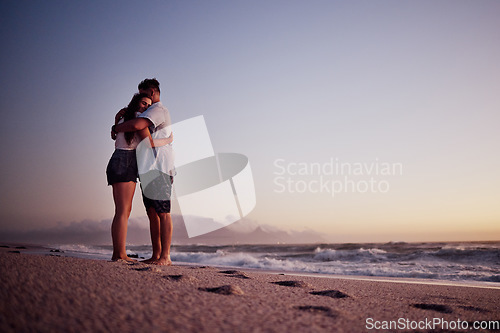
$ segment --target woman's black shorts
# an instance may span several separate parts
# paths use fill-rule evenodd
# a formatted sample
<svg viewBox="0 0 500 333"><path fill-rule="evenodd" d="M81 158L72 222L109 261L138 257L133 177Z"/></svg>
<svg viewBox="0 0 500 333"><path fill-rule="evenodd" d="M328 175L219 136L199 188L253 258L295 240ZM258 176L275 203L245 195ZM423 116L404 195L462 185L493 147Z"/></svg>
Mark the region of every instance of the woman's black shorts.
<svg viewBox="0 0 500 333"><path fill-rule="evenodd" d="M106 170L108 185L112 185L116 183L123 182L131 182L129 181L137 182L138 175L138 171L136 155L136 150L128 150L116 149L113 154L109 162Z"/></svg>

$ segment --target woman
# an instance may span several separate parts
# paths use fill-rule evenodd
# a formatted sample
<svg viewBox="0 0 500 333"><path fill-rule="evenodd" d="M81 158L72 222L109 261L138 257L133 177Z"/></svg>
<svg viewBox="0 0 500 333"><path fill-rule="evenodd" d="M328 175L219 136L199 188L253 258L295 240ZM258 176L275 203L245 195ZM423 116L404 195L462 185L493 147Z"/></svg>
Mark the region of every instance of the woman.
<svg viewBox="0 0 500 333"><path fill-rule="evenodd" d="M113 244L113 251L112 260L118 260L135 261L127 256L126 249L127 222L132 208L132 202L135 190L138 174L136 155L135 149L141 140L148 137L153 146L161 146L172 142L172 136L166 139L158 139L152 140L148 129L146 127L144 130L137 132L118 133L115 141L115 150L108 164L106 171L108 183L113 189L113 195L115 206L115 214L113 220L111 229ZM115 124L135 118L139 114L143 112L151 105L152 101L147 94L135 94L127 107L123 111L123 119L115 119Z"/></svg>

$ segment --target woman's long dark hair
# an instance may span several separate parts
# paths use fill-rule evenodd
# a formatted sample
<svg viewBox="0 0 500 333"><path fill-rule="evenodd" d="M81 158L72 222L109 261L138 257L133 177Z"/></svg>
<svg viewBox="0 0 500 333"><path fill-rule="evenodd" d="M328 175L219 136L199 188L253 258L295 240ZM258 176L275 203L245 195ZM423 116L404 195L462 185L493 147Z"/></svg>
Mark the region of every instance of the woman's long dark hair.
<svg viewBox="0 0 500 333"><path fill-rule="evenodd" d="M151 97L144 93L136 93L132 98L126 109L124 116L124 121L125 121L136 118L136 112L138 112L140 108L140 103L142 99L142 98L147 97L145 98L149 98ZM125 132L125 138L128 144L130 145L135 133L136 132Z"/></svg>

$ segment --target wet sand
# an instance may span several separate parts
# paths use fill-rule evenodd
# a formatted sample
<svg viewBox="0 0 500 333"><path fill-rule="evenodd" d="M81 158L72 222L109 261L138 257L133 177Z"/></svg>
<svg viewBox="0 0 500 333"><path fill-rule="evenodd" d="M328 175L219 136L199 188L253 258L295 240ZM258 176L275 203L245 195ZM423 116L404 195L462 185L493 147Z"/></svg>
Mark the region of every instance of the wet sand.
<svg viewBox="0 0 500 333"><path fill-rule="evenodd" d="M30 249L0 248L0 332L353 332L378 331L374 328L387 328L413 330L420 324L418 331L441 331L446 320L449 331L459 331L458 326L451 330L449 325L466 324L471 328L475 321L500 320L500 289L496 288L408 283L274 274L258 271L248 271L199 266L154 266L138 263L116 262L65 257L52 252L50 256L24 254ZM428 326L435 320L436 326Z"/></svg>

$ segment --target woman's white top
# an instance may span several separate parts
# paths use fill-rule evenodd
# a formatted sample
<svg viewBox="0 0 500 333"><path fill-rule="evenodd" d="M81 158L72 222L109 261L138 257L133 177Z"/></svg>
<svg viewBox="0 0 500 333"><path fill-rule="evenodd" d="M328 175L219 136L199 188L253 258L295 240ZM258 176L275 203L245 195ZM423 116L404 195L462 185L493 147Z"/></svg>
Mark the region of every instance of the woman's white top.
<svg viewBox="0 0 500 333"><path fill-rule="evenodd" d="M137 135L138 134L134 134L130 144L127 143L125 136L125 132L119 132L116 137L115 144L115 149L126 150L135 150L137 146L139 143L139 139ZM123 118L117 123L119 124L123 123L124 119ZM142 113L136 112L136 117Z"/></svg>

